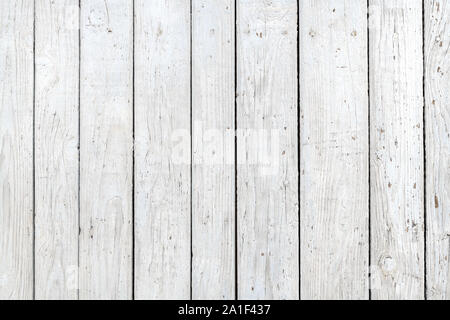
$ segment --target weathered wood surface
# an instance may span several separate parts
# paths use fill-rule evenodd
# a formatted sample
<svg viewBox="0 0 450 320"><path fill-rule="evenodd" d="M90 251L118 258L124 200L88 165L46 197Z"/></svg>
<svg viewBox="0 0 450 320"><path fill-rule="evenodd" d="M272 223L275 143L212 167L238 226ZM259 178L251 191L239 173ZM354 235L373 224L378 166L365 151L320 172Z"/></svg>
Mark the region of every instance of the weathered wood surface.
<svg viewBox="0 0 450 320"><path fill-rule="evenodd" d="M298 107L297 54L297 2L292 0L261 1L257 0L240 0L237 4L237 131L237 239L238 299L297 299L299 295L299 273L298 166L297 111Z"/></svg>
<svg viewBox="0 0 450 320"><path fill-rule="evenodd" d="M234 60L235 2L231 0L193 0L192 5L192 137L193 156L192 189L192 293L193 299L234 299L235 295L235 142L234 136L235 116L235 75Z"/></svg>
<svg viewBox="0 0 450 320"><path fill-rule="evenodd" d="M24 0L0 1L0 299L33 299L33 239L34 235L33 220L33 94L34 57L33 53L34 23L34 7Z"/></svg>
<svg viewBox="0 0 450 320"><path fill-rule="evenodd" d="M450 95L450 53L449 49L450 43L450 2L446 0L426 0L424 9L425 71L425 101L426 153L426 188L427 236L426 240L427 264L427 299L441 299L450 300L450 266L449 262L450 246Z"/></svg>
<svg viewBox="0 0 450 320"><path fill-rule="evenodd" d="M36 0L36 34L35 38L36 58L35 115L35 266L36 299L76 299L78 295L78 235L79 231L78 218L78 191L79 155L78 151L79 85L79 42L78 31L79 13L78 0L53 1L45 0Z"/></svg>
<svg viewBox="0 0 450 320"><path fill-rule="evenodd" d="M299 13L300 31L300 117L301 191L300 195L301 207L300 213L301 229L301 299L368 299L368 255L369 249L368 226L368 110L367 45L367 8L365 2L345 0L335 1L315 1L301 1Z"/></svg>
<svg viewBox="0 0 450 320"><path fill-rule="evenodd" d="M132 297L132 268L133 264L132 240L133 218L132 214L133 136L133 2L126 0L92 0L81 2L81 7L80 104L80 251L80 286L79 290L80 299L128 299Z"/></svg>
<svg viewBox="0 0 450 320"><path fill-rule="evenodd" d="M449 253L450 249L450 183L449 32L450 4L448 0L302 0L132 0L0 0L0 299L434 299L450 299Z"/></svg>
<svg viewBox="0 0 450 320"><path fill-rule="evenodd" d="M423 99L422 80L423 76L422 41L422 0L371 0L369 65L370 69L370 77L371 183L371 260L372 264L371 285L373 299L424 299L424 174L423 139Z"/></svg>
<svg viewBox="0 0 450 320"><path fill-rule="evenodd" d="M191 256L190 243L191 213L190 206L191 174L190 170L191 158L190 131L190 2L183 0L136 0L135 5L135 196L135 298L140 299L190 299L190 270Z"/></svg>

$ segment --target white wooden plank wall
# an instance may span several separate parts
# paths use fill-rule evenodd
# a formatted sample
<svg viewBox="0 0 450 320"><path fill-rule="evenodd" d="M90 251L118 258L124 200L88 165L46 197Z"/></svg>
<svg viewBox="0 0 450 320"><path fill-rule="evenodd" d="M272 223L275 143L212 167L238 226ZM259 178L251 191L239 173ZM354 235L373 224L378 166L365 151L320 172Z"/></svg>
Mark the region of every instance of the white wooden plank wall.
<svg viewBox="0 0 450 320"><path fill-rule="evenodd" d="M33 237L33 130L33 103L34 69L33 65L34 7L27 0L0 1L0 136L0 299L33 299Z"/></svg>
<svg viewBox="0 0 450 320"><path fill-rule="evenodd" d="M449 46L450 0L271 0L0 0L0 299L410 299L450 299L450 161Z"/></svg>
<svg viewBox="0 0 450 320"><path fill-rule="evenodd" d="M298 188L297 105L298 101L297 60L297 2L290 0L264 1L253 0L242 0L237 3L237 131L237 179L238 295L238 299L297 299L299 294L298 221Z"/></svg>
<svg viewBox="0 0 450 320"><path fill-rule="evenodd" d="M449 49L450 43L450 1L444 0L425 0L424 5L425 31L424 36L425 44L425 109L426 115L425 119L426 129L426 197L427 227L426 249L427 255L426 268L427 280L427 299L450 300L450 267L449 263L450 243L450 127L450 53Z"/></svg>
<svg viewBox="0 0 450 320"><path fill-rule="evenodd" d="M423 101L422 16L422 0L371 0L369 64L370 68L370 103L371 143L370 147L371 169L371 225L372 299L424 299L424 168L423 145Z"/></svg>
<svg viewBox="0 0 450 320"><path fill-rule="evenodd" d="M190 299L190 262L191 256L190 241L191 215L190 210L191 188L190 95L190 2L183 0L136 0L135 5L135 140L136 147L135 160L135 298L140 299Z"/></svg>
<svg viewBox="0 0 450 320"><path fill-rule="evenodd" d="M78 132L79 104L78 100L79 66L79 11L78 0L52 1L36 0L35 25L36 29L35 36L36 81L35 90L35 242L35 266L36 270L35 287L36 299L77 299L78 273L78 235L79 231L78 214L78 175L79 171Z"/></svg>
<svg viewBox="0 0 450 320"><path fill-rule="evenodd" d="M299 16L300 28L300 96L301 210L301 297L307 299L368 299L368 217L368 106L367 53L367 7L363 1L344 0L334 1L301 1Z"/></svg>
<svg viewBox="0 0 450 320"><path fill-rule="evenodd" d="M81 36L80 73L80 230L79 292L80 299L130 299L132 295L132 268L133 264L132 237L133 218L132 214L133 140L133 11L132 2L127 0L90 0L81 2L80 31Z"/></svg>
<svg viewBox="0 0 450 320"><path fill-rule="evenodd" d="M235 0L193 0L192 5L192 135L193 157L192 190L192 295L193 299L235 299L235 140L234 136L235 120L235 70L234 66L235 52Z"/></svg>

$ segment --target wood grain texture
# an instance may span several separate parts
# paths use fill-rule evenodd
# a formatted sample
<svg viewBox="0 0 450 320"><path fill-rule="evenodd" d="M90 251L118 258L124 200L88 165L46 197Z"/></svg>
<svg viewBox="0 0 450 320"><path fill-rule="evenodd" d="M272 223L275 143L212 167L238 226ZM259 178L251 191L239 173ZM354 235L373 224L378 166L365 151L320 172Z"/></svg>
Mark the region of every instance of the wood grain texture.
<svg viewBox="0 0 450 320"><path fill-rule="evenodd" d="M130 299L132 294L132 196L133 98L133 2L126 0L93 0L81 2L81 46L80 141L81 145L80 180L80 299Z"/></svg>
<svg viewBox="0 0 450 320"><path fill-rule="evenodd" d="M371 247L372 274L371 281L373 299L424 299L424 194L423 139L423 99L422 80L423 76L422 43L422 1L418 0L370 0L370 57L371 155Z"/></svg>
<svg viewBox="0 0 450 320"><path fill-rule="evenodd" d="M34 7L26 1L22 0L0 1L0 299L33 299L33 129L33 35Z"/></svg>
<svg viewBox="0 0 450 320"><path fill-rule="evenodd" d="M301 207L301 299L368 299L368 284L368 217L368 120L367 9L365 1L341 0L332 2L322 0L318 1L301 1L299 13L300 32L300 101Z"/></svg>
<svg viewBox="0 0 450 320"><path fill-rule="evenodd" d="M35 39L36 57L35 155L36 159L35 170L35 263L36 299L76 299L78 295L77 289L78 283L77 271L78 267L78 149L78 123L79 109L78 96L79 48L78 30L79 12L78 0L53 1L49 0L36 0L36 35Z"/></svg>
<svg viewBox="0 0 450 320"><path fill-rule="evenodd" d="M234 58L235 4L233 0L193 0L192 5L192 110L193 131L192 216L192 248L192 293L194 299L234 299L235 293L235 166L234 111L235 107Z"/></svg>
<svg viewBox="0 0 450 320"><path fill-rule="evenodd" d="M297 299L299 295L298 188L297 91L297 1L289 0L266 1L252 0L245 1L239 0L237 4L237 77L237 156L238 160L237 175L237 191L238 219L237 223L238 249L238 299Z"/></svg>
<svg viewBox="0 0 450 320"><path fill-rule="evenodd" d="M450 0L24 0L0 0L0 299L157 299L333 299L450 299L450 56Z"/></svg>
<svg viewBox="0 0 450 320"><path fill-rule="evenodd" d="M135 78L140 80L135 82L135 141L136 145L135 156L135 293L136 299L190 299L190 261L191 257L190 244L190 190L191 186L190 169L191 160L190 137L190 2L183 0L136 0L135 5Z"/></svg>
<svg viewBox="0 0 450 320"><path fill-rule="evenodd" d="M450 266L449 262L450 246L450 98L449 94L450 88L450 2L446 0L426 0L424 9L425 35L425 85L426 169L426 179L427 245L427 268L426 272L427 278L427 299L450 300Z"/></svg>

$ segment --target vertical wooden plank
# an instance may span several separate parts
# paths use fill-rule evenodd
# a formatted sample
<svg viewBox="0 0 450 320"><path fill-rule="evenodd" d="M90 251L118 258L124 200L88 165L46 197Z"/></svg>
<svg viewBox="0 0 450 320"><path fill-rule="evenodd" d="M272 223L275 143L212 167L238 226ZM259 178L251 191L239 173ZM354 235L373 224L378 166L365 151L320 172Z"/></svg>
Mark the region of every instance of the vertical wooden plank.
<svg viewBox="0 0 450 320"><path fill-rule="evenodd" d="M423 196L424 191L423 150L423 100L422 79L423 75L422 44L422 0L370 0L370 64L371 174L371 259L373 265L371 283L373 299L424 299L424 233Z"/></svg>
<svg viewBox="0 0 450 320"><path fill-rule="evenodd" d="M427 299L450 299L450 266L449 262L450 244L450 114L450 74L449 70L450 64L450 2L446 0L426 0L424 9L425 33L425 103L426 117L425 121L426 133L426 189L427 195L426 200L427 224L427 258Z"/></svg>
<svg viewBox="0 0 450 320"><path fill-rule="evenodd" d="M191 257L190 242L190 184L191 144L190 133L190 2L183 0L135 0L135 78L139 79L135 85L135 141L136 145L135 158L135 293L137 299L190 299L190 261Z"/></svg>
<svg viewBox="0 0 450 320"><path fill-rule="evenodd" d="M18 0L0 1L0 178L0 299L33 299L33 129L33 38L34 8L28 1Z"/></svg>
<svg viewBox="0 0 450 320"><path fill-rule="evenodd" d="M78 0L53 1L49 0L36 0L36 60L35 155L36 159L35 170L35 259L36 299L76 299L78 295L77 289L78 281L77 275L78 265L78 164L78 102L79 42L78 35L79 9Z"/></svg>
<svg viewBox="0 0 450 320"><path fill-rule="evenodd" d="M300 1L300 97L301 211L301 299L368 299L368 220L369 216L368 209L368 115L367 42L367 6L365 1L342 0L334 1L319 0L315 1Z"/></svg>
<svg viewBox="0 0 450 320"><path fill-rule="evenodd" d="M92 0L81 2L81 42L80 145L80 186L81 190L80 195L80 299L130 299L132 293L132 175L133 84L133 2L126 0Z"/></svg>
<svg viewBox="0 0 450 320"><path fill-rule="evenodd" d="M192 234L193 257L192 264L192 291L194 299L234 299L235 295L235 162L234 115L235 103L234 64L234 41L235 19L234 12L235 4L233 0L194 0L192 10L192 106L193 141L192 212L193 217Z"/></svg>
<svg viewBox="0 0 450 320"><path fill-rule="evenodd" d="M291 0L261 1L257 0L239 0L237 11L237 96L237 129L239 130L237 138L238 176L237 186L238 222L238 299L295 299L299 298L298 189L297 91L297 1Z"/></svg>

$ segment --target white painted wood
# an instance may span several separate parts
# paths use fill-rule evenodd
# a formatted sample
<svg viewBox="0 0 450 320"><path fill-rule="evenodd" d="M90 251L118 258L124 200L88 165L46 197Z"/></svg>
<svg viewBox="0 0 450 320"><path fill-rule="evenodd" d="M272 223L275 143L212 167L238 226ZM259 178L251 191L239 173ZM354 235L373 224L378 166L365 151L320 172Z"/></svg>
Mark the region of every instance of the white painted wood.
<svg viewBox="0 0 450 320"><path fill-rule="evenodd" d="M36 299L76 299L78 295L77 287L78 283L77 271L78 267L78 162L78 106L79 39L78 34L79 10L78 0L53 1L49 0L36 0L36 25L35 47L36 53L35 134L35 265Z"/></svg>
<svg viewBox="0 0 450 320"><path fill-rule="evenodd" d="M132 179L133 89L133 2L126 0L92 0L81 2L81 52L80 137L81 149L80 204L80 299L128 299L132 297Z"/></svg>
<svg viewBox="0 0 450 320"><path fill-rule="evenodd" d="M135 78L138 79L135 84L135 240L135 299L190 299L190 263L191 259L190 242L190 187L190 166L191 162L190 135L190 2L183 0L135 0Z"/></svg>
<svg viewBox="0 0 450 320"><path fill-rule="evenodd" d="M12 0L10 1L0 1L0 299L33 299L33 129L33 34L34 8L25 0Z"/></svg>
<svg viewBox="0 0 450 320"><path fill-rule="evenodd" d="M238 238L238 299L297 299L299 295L298 173L297 114L298 103L297 70L297 1L291 0L261 1L257 0L239 0L237 6L237 129L241 131L237 135L237 153L238 161L237 194L238 216L237 226Z"/></svg>
<svg viewBox="0 0 450 320"><path fill-rule="evenodd" d="M368 299L392 299L450 299L450 179L449 35L450 0L369 0L369 9L366 1L344 0L81 0L0 0L0 299L132 299L134 282L136 299L235 299L275 299Z"/></svg>
<svg viewBox="0 0 450 320"><path fill-rule="evenodd" d="M450 266L449 262L450 244L450 114L450 53L449 49L450 43L450 1L444 0L426 0L424 10L425 32L424 36L425 42L425 103L426 117L425 121L426 133L426 174L427 244L427 268L426 272L427 278L427 299L450 299Z"/></svg>
<svg viewBox="0 0 450 320"><path fill-rule="evenodd" d="M192 5L192 100L193 141L192 212L193 217L192 234L193 238L192 283L193 299L235 299L235 159L234 116L235 104L234 39L235 21L234 11L235 5L233 0L193 0Z"/></svg>
<svg viewBox="0 0 450 320"><path fill-rule="evenodd" d="M371 253L372 269L371 286L373 299L424 299L424 188L423 147L422 32L422 0L370 0L370 64L371 174Z"/></svg>
<svg viewBox="0 0 450 320"><path fill-rule="evenodd" d="M342 0L334 1L319 0L315 1L301 1L299 13L300 45L300 106L301 206L301 299L368 299L368 248L369 244L368 233L368 115L367 42L367 7L365 1Z"/></svg>

